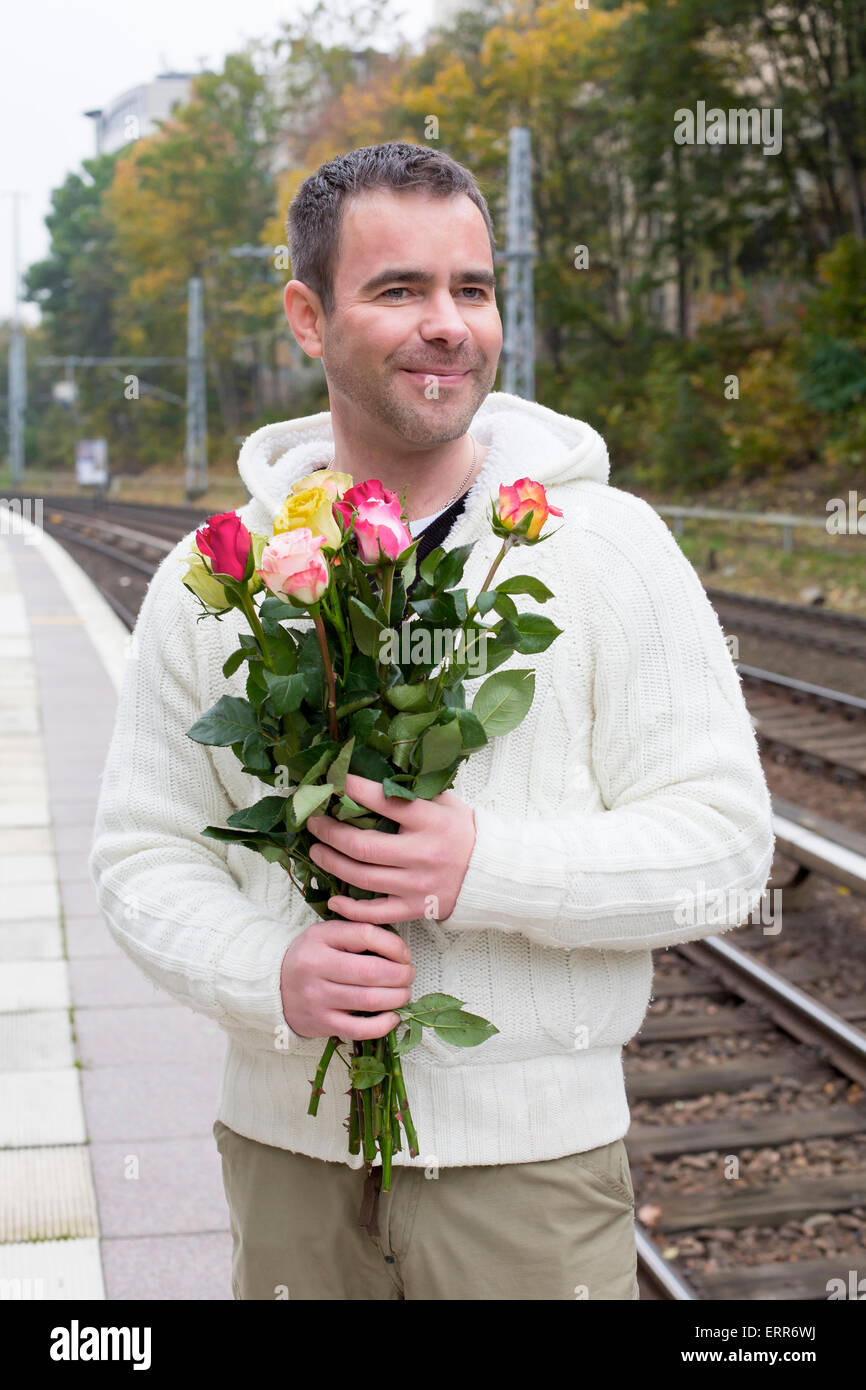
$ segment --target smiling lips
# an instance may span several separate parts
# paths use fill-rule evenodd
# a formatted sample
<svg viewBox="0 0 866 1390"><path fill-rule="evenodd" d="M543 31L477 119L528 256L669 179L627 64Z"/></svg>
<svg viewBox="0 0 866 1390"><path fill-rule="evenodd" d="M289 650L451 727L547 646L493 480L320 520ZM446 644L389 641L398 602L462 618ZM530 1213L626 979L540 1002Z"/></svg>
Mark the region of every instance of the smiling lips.
<svg viewBox="0 0 866 1390"><path fill-rule="evenodd" d="M437 380L446 382L456 382L460 380L469 373L467 368L461 371L446 371L435 369L402 369L406 374L425 381L431 377L435 377Z"/></svg>

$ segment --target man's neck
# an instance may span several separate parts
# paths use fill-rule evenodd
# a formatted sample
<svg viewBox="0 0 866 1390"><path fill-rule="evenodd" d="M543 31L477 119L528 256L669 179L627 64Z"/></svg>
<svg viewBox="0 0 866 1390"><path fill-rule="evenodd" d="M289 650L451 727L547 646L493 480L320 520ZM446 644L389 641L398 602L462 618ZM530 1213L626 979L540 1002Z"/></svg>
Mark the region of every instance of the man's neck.
<svg viewBox="0 0 866 1390"><path fill-rule="evenodd" d="M350 474L355 485L376 478L387 488L399 495L405 490L405 510L410 521L436 513L468 489L480 471L489 448L476 440L473 467L473 440L468 432L459 438L427 449L402 445L390 448L377 444L368 444L356 437L347 437L332 414L334 470Z"/></svg>

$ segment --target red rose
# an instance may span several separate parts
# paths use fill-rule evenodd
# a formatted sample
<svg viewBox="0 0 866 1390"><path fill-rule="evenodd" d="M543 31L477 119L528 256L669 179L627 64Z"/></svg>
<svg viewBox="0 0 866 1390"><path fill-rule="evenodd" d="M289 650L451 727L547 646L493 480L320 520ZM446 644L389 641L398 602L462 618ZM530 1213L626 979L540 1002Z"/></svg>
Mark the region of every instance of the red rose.
<svg viewBox="0 0 866 1390"><path fill-rule="evenodd" d="M210 517L203 527L196 532L196 542L199 552L210 560L212 573L217 576L226 576L242 582L244 577L251 546L251 535L234 511Z"/></svg>

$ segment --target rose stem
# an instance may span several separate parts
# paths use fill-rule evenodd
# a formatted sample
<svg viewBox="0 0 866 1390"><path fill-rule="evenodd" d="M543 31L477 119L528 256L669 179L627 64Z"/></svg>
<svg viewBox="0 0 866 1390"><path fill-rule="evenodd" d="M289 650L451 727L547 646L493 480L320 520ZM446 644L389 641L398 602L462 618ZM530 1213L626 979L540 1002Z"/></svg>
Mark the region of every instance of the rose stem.
<svg viewBox="0 0 866 1390"><path fill-rule="evenodd" d="M372 1100L369 1087L363 1087L362 1096L364 1116L364 1140L365 1160L371 1164L375 1158L377 1150L373 1130ZM362 1043L362 1056L371 1056L369 1040Z"/></svg>
<svg viewBox="0 0 866 1390"><path fill-rule="evenodd" d="M390 1040L387 1036L384 1041L384 1058L385 1064L388 1069L387 1074L385 1108L385 1119L382 1132L380 1136L380 1148L382 1156L382 1190L390 1192L391 1182L391 1168L393 1139L392 1088L392 1057Z"/></svg>
<svg viewBox="0 0 866 1390"><path fill-rule="evenodd" d="M268 643L260 620L251 596L246 588L242 588L240 594L241 605L260 647L265 663L269 669L273 669L273 663Z"/></svg>
<svg viewBox="0 0 866 1390"><path fill-rule="evenodd" d="M329 1039L319 1062L314 1081L312 1083L313 1089L308 1108L308 1114L313 1115L317 1114L319 1095L323 1093L322 1084L329 1064L335 1049L340 1041L339 1037L333 1035Z"/></svg>
<svg viewBox="0 0 866 1390"><path fill-rule="evenodd" d="M409 1108L400 1056L392 1052L394 1082L399 1102L402 1121L409 1145L409 1152L411 1157L417 1156L419 1149L417 1136Z"/></svg>
<svg viewBox="0 0 866 1390"><path fill-rule="evenodd" d="M320 612L316 611L314 620L327 683L327 703L330 735L335 742L339 741L338 727L336 713L336 693L334 672L331 664L326 635Z"/></svg>

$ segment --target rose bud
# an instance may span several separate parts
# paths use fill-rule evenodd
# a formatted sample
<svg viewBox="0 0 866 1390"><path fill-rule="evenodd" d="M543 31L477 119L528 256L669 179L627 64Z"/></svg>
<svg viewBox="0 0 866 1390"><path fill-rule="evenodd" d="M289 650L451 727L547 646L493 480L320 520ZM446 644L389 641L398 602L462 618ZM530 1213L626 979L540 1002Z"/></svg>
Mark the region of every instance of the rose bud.
<svg viewBox="0 0 866 1390"><path fill-rule="evenodd" d="M231 604L225 589L219 579L214 577L208 568L200 552L193 545L188 558L188 570L182 578L183 583L205 606L209 610L221 614L230 610Z"/></svg>
<svg viewBox="0 0 866 1390"><path fill-rule="evenodd" d="M324 489L334 501L341 498L347 490L351 488L353 484L352 475L328 469L320 469L310 474L306 475L293 484L290 490L291 494L296 494L309 488L316 487Z"/></svg>
<svg viewBox="0 0 866 1390"><path fill-rule="evenodd" d="M196 544L201 555L210 560L210 570L216 576L225 576L240 582L249 577L246 573L251 549L251 535L234 511L210 517L203 527L196 532Z"/></svg>
<svg viewBox="0 0 866 1390"><path fill-rule="evenodd" d="M328 563L319 550L326 543L323 536L314 537L309 528L298 528L277 534L263 552L260 568L257 572L269 591L284 602L309 606L318 602L327 590L329 582Z"/></svg>
<svg viewBox="0 0 866 1390"><path fill-rule="evenodd" d="M382 557L393 562L412 542L412 537L402 518L400 498L375 479L350 488L340 501L334 502L334 510L339 513L348 528L354 511L354 532L362 560L369 565L380 564Z"/></svg>
<svg viewBox="0 0 866 1390"><path fill-rule="evenodd" d="M314 536L323 538L324 544L334 550L338 550L342 542L342 535L333 514L334 497L329 490L321 486L313 486L291 494L286 499L274 519L274 535L299 529L308 528Z"/></svg>
<svg viewBox="0 0 866 1390"><path fill-rule="evenodd" d="M514 535L515 540L525 539L531 542L537 538L549 515L562 517L562 511L548 503L544 487L539 483L523 477L512 485L500 485L498 517L494 509L494 515L503 531L512 534L532 511L532 517L527 529Z"/></svg>

